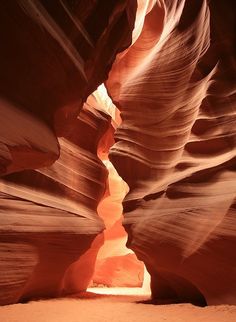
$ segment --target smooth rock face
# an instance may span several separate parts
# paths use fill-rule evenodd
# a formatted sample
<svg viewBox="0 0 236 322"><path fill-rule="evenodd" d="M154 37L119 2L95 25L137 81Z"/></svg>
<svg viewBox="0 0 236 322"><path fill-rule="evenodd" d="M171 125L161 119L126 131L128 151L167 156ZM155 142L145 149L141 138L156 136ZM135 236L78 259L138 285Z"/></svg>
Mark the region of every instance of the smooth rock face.
<svg viewBox="0 0 236 322"><path fill-rule="evenodd" d="M49 297L85 290L93 273L97 253L103 242L104 225L97 213L97 207L105 191L107 170L97 155L98 144L110 125L110 117L96 110L89 104L85 103L86 99L106 77L117 53L130 44L135 15L136 1L72 1L17 0L0 3L0 35L2 46L0 54L0 173L2 177L0 184L0 304L7 304L34 298Z"/></svg>
<svg viewBox="0 0 236 322"><path fill-rule="evenodd" d="M109 253L111 247L126 239L120 225L122 210L111 191L121 200L127 191L124 201L124 226L128 234L128 245L145 264L151 275L152 297L157 299L215 304L223 303L236 304L236 260L234 252L236 244L235 200L236 192L236 152L235 148L236 122L235 1L179 0L139 0L135 23L136 0L100 0L76 1L19 0L0 2L0 71L0 191L0 305L36 298L58 296L85 290L90 281L98 257L95 279L104 281L104 272L110 275L110 286L125 280L117 273L116 268L127 270L126 281L131 272L142 269L131 254ZM108 150L112 143L115 128L115 143L110 150L110 160L120 176L128 185L128 189L119 192L114 179L107 185L108 172L102 161L107 160ZM105 85L113 101L121 111L103 108L106 102L91 94L108 77ZM104 222L109 229L104 233ZM132 280L135 287L140 281Z"/></svg>
<svg viewBox="0 0 236 322"><path fill-rule="evenodd" d="M124 200L124 224L129 236L128 245L146 265L152 277L152 290L154 298L170 298L174 300L207 302L208 304L229 303L236 303L236 258L234 254L236 243L235 199L236 193L236 152L235 148L236 128L236 108L235 91L236 87L235 50L235 1L205 1L140 1L133 36L133 44L125 51L118 55L106 82L109 94L120 109L122 122L115 133L116 144L110 149L110 159L120 175L127 183L130 189Z"/></svg>
<svg viewBox="0 0 236 322"><path fill-rule="evenodd" d="M2 257L5 258L4 249L8 249L8 259L1 264L3 272L7 272L2 279L3 305L19 300L43 297L50 297L77 291L85 290L92 276L96 255L103 242L103 237L99 235L104 228L104 224L98 216L96 208L104 193L107 175L106 168L96 155L96 143L103 134L109 123L109 118L94 110L86 108L86 103L83 110L73 125L73 134L59 140L61 150L59 159L50 167L33 170L28 170L3 177L0 183L1 195L0 215L1 219L1 239L3 250ZM27 273L22 274L22 281L13 275L21 269L23 264ZM15 298L9 295L9 299L3 298L14 289ZM86 141L87 148L83 147L85 140L82 136L83 132L87 133ZM74 263L74 270L69 274L68 269ZM93 246L94 251L91 253L91 244L96 236ZM26 257L26 261L18 260L18 257L22 258ZM11 266L9 262L14 262L14 257L16 262ZM14 278L12 284L10 279L12 275ZM78 284L78 276L82 277ZM72 290L70 284L75 284ZM23 250L21 244L26 245ZM27 251L27 255L23 254Z"/></svg>
<svg viewBox="0 0 236 322"><path fill-rule="evenodd" d="M99 204L97 210L99 215L103 220L106 228L104 232L104 243L97 255L95 268L91 283L94 286L99 285L103 285L111 287L141 287L143 282L143 278L144 264L138 260L131 250L126 247L127 239L127 234L122 224L123 215L122 208L122 201L128 191L128 186L117 173L114 167L109 160L105 159L103 161L108 171L107 190L102 201Z"/></svg>
<svg viewBox="0 0 236 322"><path fill-rule="evenodd" d="M59 148L56 136L65 136L67 132L71 130L71 124L76 118L86 99L106 77L117 53L129 45L135 15L136 1L91 1L72 1L68 0L52 2L43 0L17 0L0 2L0 19L1 23L0 34L2 49L0 53L0 67L1 71L0 84L0 120L1 124L0 137L0 175L21 170L37 168L52 164L59 155Z"/></svg>
<svg viewBox="0 0 236 322"><path fill-rule="evenodd" d="M97 285L98 286L103 285L110 287L142 287L143 281L144 270L143 263L137 260L135 254L129 254L118 256L107 257L103 259L97 260L97 264L95 267L95 272L93 276L93 286Z"/></svg>

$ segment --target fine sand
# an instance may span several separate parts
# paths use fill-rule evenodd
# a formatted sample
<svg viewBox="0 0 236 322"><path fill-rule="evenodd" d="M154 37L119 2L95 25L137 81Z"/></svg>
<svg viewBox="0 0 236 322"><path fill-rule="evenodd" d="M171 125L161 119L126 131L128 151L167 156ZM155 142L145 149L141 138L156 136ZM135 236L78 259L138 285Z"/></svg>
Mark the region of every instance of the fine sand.
<svg viewBox="0 0 236 322"><path fill-rule="evenodd" d="M113 292L109 289L102 289L100 292L111 294L97 294L90 292L83 293L83 295L57 299L34 301L24 304L19 304L4 306L0 308L0 322L82 322L86 321L107 322L119 322L123 321L130 322L163 322L232 322L236 322L236 306L223 305L204 307L199 307L189 304L178 304L156 305L144 303L148 299L147 295L136 294L132 295L132 290L127 290ZM126 292L127 291L128 295L117 294Z"/></svg>

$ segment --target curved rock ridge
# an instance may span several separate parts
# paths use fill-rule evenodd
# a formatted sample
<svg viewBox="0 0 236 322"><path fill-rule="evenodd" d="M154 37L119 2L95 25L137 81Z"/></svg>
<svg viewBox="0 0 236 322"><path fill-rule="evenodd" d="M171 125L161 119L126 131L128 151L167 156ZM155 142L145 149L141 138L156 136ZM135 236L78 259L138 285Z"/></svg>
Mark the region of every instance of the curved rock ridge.
<svg viewBox="0 0 236 322"><path fill-rule="evenodd" d="M129 189L127 185L118 174L111 162L108 159L108 153L110 148L114 143L114 131L121 122L119 111L113 103L108 95L103 83L87 100L88 105L93 107L111 117L111 123L107 130L99 142L98 151L98 156L102 161L108 171L108 176L107 180L106 191L103 198L99 204L97 210L99 215L104 222L106 228L104 232L104 243L98 252L93 276L91 282L91 286L104 285L111 287L121 286L140 287L143 281L144 264L138 261L134 253L126 247L127 235L122 225L122 220L123 216L122 211L122 202Z"/></svg>
<svg viewBox="0 0 236 322"><path fill-rule="evenodd" d="M236 263L234 252L236 241L235 203L236 189L236 139L235 1L179 0L138 0L137 17L135 0L106 1L77 1L17 0L0 2L0 35L2 43L0 54L0 173L3 177L0 182L0 259L0 305L36 298L56 296L85 290L92 276L97 255L100 260L98 264L97 279L107 282L100 268L110 277L110 286L124 278L116 272L116 267L125 267L128 279L133 268L140 270L129 251L117 248L117 241L126 241L120 225L122 210L119 203L126 193L123 204L125 229L128 233L128 245L145 264L151 276L152 295L154 299L185 301L202 304L236 304ZM106 91L103 86L94 91L108 77L105 85L113 102L97 93ZM113 166L107 161L108 151L113 142L115 128L115 143L110 150L110 160ZM111 167L108 182L106 186L108 173L104 163ZM97 254L105 239L109 240L102 250ZM104 234L104 221L109 229ZM113 165L123 180L118 177Z"/></svg>
<svg viewBox="0 0 236 322"><path fill-rule="evenodd" d="M38 297L55 296L86 289L92 274L97 251L102 246L104 225L97 213L97 207L105 191L107 171L97 154L99 142L110 125L110 117L98 111L84 101L105 79L117 53L129 46L135 17L136 1L129 0L109 1L76 1L62 0L54 2L40 0L0 2L0 34L2 45L0 56L1 75L0 80L0 173L3 177L0 183L0 233L0 257L5 259L0 266L0 286L1 290L0 303L7 304ZM20 260L25 256L25 261Z"/></svg>
<svg viewBox="0 0 236 322"><path fill-rule="evenodd" d="M50 167L43 168L36 170L27 170L3 177L0 183L1 198L0 211L1 223L0 227L1 233L1 244L2 249L1 256L6 259L1 266L1 271L9 273L1 277L2 304L6 304L21 300L45 296L54 296L67 293L72 291L71 284L74 284L73 291L85 290L91 278L97 253L103 242L103 236L99 235L104 229L103 221L98 217L97 207L104 193L107 175L107 170L96 154L96 146L106 130L110 121L108 117L86 105L75 122L71 124L71 133L65 138L59 139L61 151L59 159ZM24 257L26 252L27 262L18 261L18 257ZM20 279L17 272L22 267L23 271ZM4 257L6 248L10 254ZM73 264L74 269L67 270ZM78 276L83 276L78 282ZM15 265L11 265L15 259Z"/></svg>
<svg viewBox="0 0 236 322"><path fill-rule="evenodd" d="M236 108L235 91L236 87L235 52L235 2L210 1L153 1L139 0L132 45L117 57L109 74L106 86L111 97L120 110L122 122L115 132L115 142L110 151L110 159L120 175L127 183L130 189L124 200L124 224L129 236L128 245L146 265L152 277L152 294L154 298L168 298L174 300L198 302L212 304L225 303L236 304L236 263L234 253L236 242L235 200L236 192L236 148Z"/></svg>
<svg viewBox="0 0 236 322"><path fill-rule="evenodd" d="M142 287L143 278L144 264L138 261L134 253L126 247L127 235L122 225L123 214L122 201L128 190L128 186L117 173L114 167L109 160L103 160L104 164L108 170L107 191L103 199L99 204L97 210L99 215L103 220L106 227L104 234L104 244L100 249L98 253L95 267L95 271L92 280L93 285L105 285L111 287Z"/></svg>
<svg viewBox="0 0 236 322"><path fill-rule="evenodd" d="M1 71L0 84L0 121L3 125L0 132L0 175L27 169L32 169L51 165L59 157L59 148L56 136L64 136L70 129L71 122L75 121L78 114L87 98L107 76L108 72L117 53L129 45L135 17L136 1L127 1L123 0L115 1L87 1L85 6L82 0L76 2L64 0L54 2L42 0L18 0L12 1L0 2L0 17L1 25L0 36L2 43L2 49L0 55L0 67ZM23 124L19 129L13 127L19 123Z"/></svg>
<svg viewBox="0 0 236 322"><path fill-rule="evenodd" d="M28 114L24 111L20 110L10 103L3 99L0 99L0 119L1 123L0 134L0 175L16 171L20 171L29 168L51 165L59 156L59 145L56 137L52 130L43 122L39 119ZM22 126L16 126L20 124Z"/></svg>

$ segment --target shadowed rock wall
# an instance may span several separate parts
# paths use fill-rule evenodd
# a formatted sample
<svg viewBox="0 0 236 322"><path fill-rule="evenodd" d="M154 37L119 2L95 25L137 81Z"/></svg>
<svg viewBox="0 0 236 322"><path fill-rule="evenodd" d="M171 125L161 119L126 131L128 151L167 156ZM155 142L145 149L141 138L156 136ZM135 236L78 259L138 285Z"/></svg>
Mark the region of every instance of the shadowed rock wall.
<svg viewBox="0 0 236 322"><path fill-rule="evenodd" d="M151 275L152 297L157 300L186 301L213 304L227 303L235 305L236 265L234 251L236 243L235 202L236 191L235 156L236 113L235 98L236 79L235 60L235 1L178 0L139 0L134 29L136 2L131 0L109 1L69 1L20 0L0 2L0 35L2 43L0 54L0 170L2 177L0 184L0 256L3 260L0 264L0 302L6 304L35 297L60 295L84 290L91 278L98 250L103 242L103 223L97 214L97 207L105 191L107 172L97 153L106 154L108 149L101 146L106 132L110 126L110 117L99 111L104 109L84 101L107 77L106 86L115 104L120 110L121 122L115 133L115 142L110 151L110 159L121 177L130 187L124 201L124 226L128 234L128 245L145 264Z"/></svg>
<svg viewBox="0 0 236 322"><path fill-rule="evenodd" d="M97 207L104 193L108 171L97 156L97 149L100 139L109 127L110 117L102 113L85 103L86 99L106 77L117 53L130 44L135 15L136 1L59 1L18 0L0 2L0 35L2 47L0 54L0 172L2 176L0 183L0 304L7 304L38 297L50 297L85 290L92 276L97 252L102 245L104 224L97 214Z"/></svg>
<svg viewBox="0 0 236 322"><path fill-rule="evenodd" d="M132 44L127 50L118 55L107 80L106 85L113 100L120 110L122 121L115 134L116 144L110 149L110 158L119 174L127 183L130 189L124 200L124 224L129 236L128 245L146 265L152 277L152 296L157 299L170 299L174 301L199 301L204 303L204 297L208 304L236 303L236 260L234 254L236 235L235 206L236 186L235 160L236 116L235 90L236 86L235 53L235 1L229 1L145 1L139 0L138 9Z"/></svg>

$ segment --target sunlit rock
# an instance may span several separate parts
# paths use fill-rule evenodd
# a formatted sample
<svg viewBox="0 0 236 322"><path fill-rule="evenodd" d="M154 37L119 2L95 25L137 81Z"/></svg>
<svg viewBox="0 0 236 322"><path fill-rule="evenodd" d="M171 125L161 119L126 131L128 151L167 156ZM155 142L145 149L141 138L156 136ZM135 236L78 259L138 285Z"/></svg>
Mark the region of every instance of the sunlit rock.
<svg viewBox="0 0 236 322"><path fill-rule="evenodd" d="M235 7L233 2L213 1L140 1L133 36L133 43L127 50L118 55L106 82L107 89L114 102L120 109L122 122L115 132L115 142L110 151L110 159L121 177L126 181L130 189L124 200L124 225L129 235L128 245L146 265L152 277L151 283L153 298L168 299L175 301L191 301L211 304L228 303L235 303L236 267L235 257L233 253L236 243L235 201L236 191L235 157L236 111L235 102L236 74L235 65Z"/></svg>
<svg viewBox="0 0 236 322"><path fill-rule="evenodd" d="M1 47L0 56L0 175L0 260L0 303L5 304L37 298L58 296L85 291L88 285L127 286L143 286L142 291L148 290L149 279L142 262L138 262L135 256L144 262L151 277L152 299L167 302L185 301L201 304L235 304L236 266L234 251L236 243L235 202L236 191L235 156L236 129L235 7L234 1L163 0L75 1L17 0L0 2Z"/></svg>

